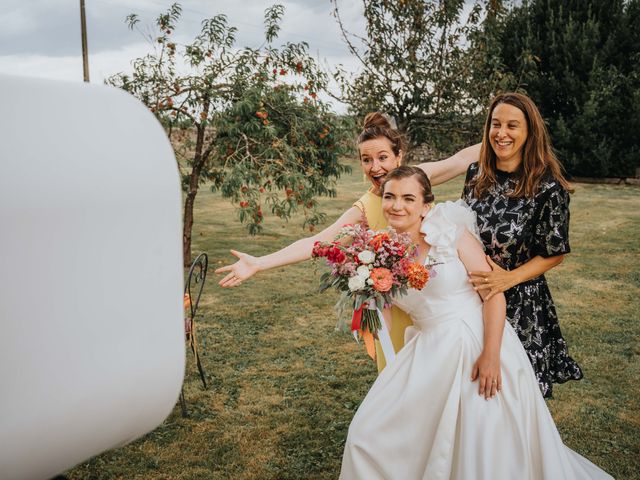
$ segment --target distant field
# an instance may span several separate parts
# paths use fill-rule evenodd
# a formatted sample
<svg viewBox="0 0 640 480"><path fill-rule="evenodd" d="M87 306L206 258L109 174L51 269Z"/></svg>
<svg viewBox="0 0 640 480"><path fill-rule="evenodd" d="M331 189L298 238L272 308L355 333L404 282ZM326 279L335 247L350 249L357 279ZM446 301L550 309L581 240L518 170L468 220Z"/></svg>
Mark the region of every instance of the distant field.
<svg viewBox="0 0 640 480"><path fill-rule="evenodd" d="M189 353L184 389L191 417L183 420L178 406L159 428L131 445L99 456L67 473L69 479L337 479L348 423L376 376L375 366L350 336L335 331L334 294L317 294L319 271L309 262L261 274L233 291L219 288L213 272L207 281L198 318L201 354L211 386L204 392ZM640 187L577 185L571 203L571 255L548 276L571 355L584 369L585 379L557 386L549 405L565 443L620 479L640 479L640 300ZM268 216L263 235L249 238L230 204L203 188L196 199L193 253L208 252L213 268L231 261L230 248L258 255L283 247L304 234L299 217L286 224ZM340 180L338 197L321 201L330 220L347 208L367 188L357 165L353 174ZM459 198L463 179L436 189L436 201Z"/></svg>

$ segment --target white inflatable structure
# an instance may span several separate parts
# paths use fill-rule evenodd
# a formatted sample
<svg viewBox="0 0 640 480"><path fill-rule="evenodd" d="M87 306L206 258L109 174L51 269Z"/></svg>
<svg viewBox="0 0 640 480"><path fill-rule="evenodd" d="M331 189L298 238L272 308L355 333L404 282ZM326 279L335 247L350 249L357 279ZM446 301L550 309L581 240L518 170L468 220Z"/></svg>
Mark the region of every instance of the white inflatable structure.
<svg viewBox="0 0 640 480"><path fill-rule="evenodd" d="M155 428L170 413L178 397L184 373L183 278L182 264L181 193L174 154L163 130L151 113L130 95L111 87L0 76L0 91L3 97L0 119L0 479L47 479L98 453L127 443Z"/></svg>

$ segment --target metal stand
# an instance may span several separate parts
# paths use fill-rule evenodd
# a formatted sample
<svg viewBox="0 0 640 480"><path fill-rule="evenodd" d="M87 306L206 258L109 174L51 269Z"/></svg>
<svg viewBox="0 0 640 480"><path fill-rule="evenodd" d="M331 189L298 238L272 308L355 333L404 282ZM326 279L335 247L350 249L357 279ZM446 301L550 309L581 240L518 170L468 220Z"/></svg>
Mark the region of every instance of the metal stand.
<svg viewBox="0 0 640 480"><path fill-rule="evenodd" d="M188 343L195 357L196 364L204 388L207 389L206 375L203 368L197 348L196 327L195 319L198 306L206 278L208 266L208 257L206 253L202 253L195 259L190 268L185 285L185 303L189 310L189 314L185 319L185 339ZM179 400L183 418L188 416L184 394L184 388L182 388Z"/></svg>

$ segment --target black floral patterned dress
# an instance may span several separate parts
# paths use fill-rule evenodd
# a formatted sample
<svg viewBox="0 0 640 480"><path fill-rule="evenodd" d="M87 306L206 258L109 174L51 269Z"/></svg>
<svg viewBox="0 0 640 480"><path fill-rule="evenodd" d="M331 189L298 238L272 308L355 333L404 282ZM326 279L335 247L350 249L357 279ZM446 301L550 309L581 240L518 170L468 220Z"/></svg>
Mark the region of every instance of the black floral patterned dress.
<svg viewBox="0 0 640 480"><path fill-rule="evenodd" d="M548 257L569 253L569 193L550 176L542 181L538 193L532 198L507 196L516 186L514 175L497 170L497 183L480 199L474 197L473 189L469 183L478 173L478 163L473 163L468 170L462 197L476 213L480 233L486 252L497 264L508 270L515 269L536 256ZM562 336L554 304L545 277L541 276L522 283L504 292L507 304L507 319L515 329L532 363L543 395L547 398L552 397L552 383L563 383L571 379L578 380L582 378L582 370L568 354L568 347Z"/></svg>

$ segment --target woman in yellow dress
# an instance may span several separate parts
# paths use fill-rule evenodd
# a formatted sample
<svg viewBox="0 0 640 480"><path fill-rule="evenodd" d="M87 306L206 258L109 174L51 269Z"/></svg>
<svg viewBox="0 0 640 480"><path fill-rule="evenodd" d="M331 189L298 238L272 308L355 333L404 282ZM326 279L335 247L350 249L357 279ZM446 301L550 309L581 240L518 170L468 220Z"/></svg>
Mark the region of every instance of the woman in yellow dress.
<svg viewBox="0 0 640 480"><path fill-rule="evenodd" d="M405 146L404 138L397 130L393 129L384 115L377 111L366 116L363 129L357 140L360 163L366 178L372 183L370 189L332 224L314 236L301 239L273 253L259 257L255 257L232 249L230 253L239 259L235 263L216 269L217 274L227 273L218 284L223 287L235 287L258 272L310 259L314 242L332 241L343 225L360 222L363 214L371 228L375 230L383 229L388 225L382 214L380 188L387 173L401 165ZM479 158L480 144L467 148L442 161L423 163L417 166L424 170L433 185L441 184L467 171L468 166ZM409 316L397 307L393 307L392 328L390 334L393 345L397 353L404 344L404 331L411 323ZM379 373L384 367L385 361L380 344L376 341L376 359Z"/></svg>

